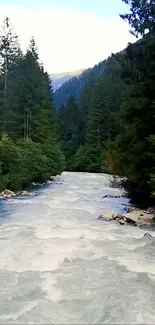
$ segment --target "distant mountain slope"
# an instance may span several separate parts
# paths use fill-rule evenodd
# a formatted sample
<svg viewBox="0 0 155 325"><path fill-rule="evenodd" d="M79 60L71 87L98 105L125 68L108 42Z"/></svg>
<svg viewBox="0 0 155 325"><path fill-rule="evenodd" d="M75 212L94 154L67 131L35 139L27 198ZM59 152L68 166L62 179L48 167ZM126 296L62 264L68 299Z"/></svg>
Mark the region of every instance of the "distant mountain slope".
<svg viewBox="0 0 155 325"><path fill-rule="evenodd" d="M63 84L65 82L66 82L73 77L76 76L80 75L85 70L83 69L79 69L81 70L66 72L65 73L51 74L50 76L52 80L52 84L54 91L55 91L60 88Z"/></svg>
<svg viewBox="0 0 155 325"><path fill-rule="evenodd" d="M99 76L104 72L105 66L107 63L109 59L108 57L108 59L101 62L93 67L83 71L79 76L75 76L64 83L62 85L59 89L57 89L54 95L55 100L55 104L58 109L60 107L67 102L68 98L72 95L76 99L77 103L80 97L81 89L82 89L84 85L89 79L98 77Z"/></svg>

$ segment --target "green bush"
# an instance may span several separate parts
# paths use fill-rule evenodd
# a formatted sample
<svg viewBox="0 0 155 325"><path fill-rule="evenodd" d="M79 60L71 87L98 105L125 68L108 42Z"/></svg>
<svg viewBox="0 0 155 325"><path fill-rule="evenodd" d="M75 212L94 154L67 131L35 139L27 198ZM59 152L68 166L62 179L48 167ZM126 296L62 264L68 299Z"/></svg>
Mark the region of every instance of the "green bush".
<svg viewBox="0 0 155 325"><path fill-rule="evenodd" d="M26 188L30 186L32 182L43 182L55 175L61 173L64 167L64 158L59 149L58 146L48 144L44 146L39 143L36 143L31 140L25 141L19 141L15 143L8 137L6 135L1 138L0 144L0 189L8 188L12 190L20 190Z"/></svg>

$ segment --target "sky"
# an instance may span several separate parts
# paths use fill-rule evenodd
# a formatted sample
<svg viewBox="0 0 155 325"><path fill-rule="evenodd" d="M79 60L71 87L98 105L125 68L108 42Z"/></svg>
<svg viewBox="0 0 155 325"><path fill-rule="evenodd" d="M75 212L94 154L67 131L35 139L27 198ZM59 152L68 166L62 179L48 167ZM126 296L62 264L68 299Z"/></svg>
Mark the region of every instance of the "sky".
<svg viewBox="0 0 155 325"><path fill-rule="evenodd" d="M34 36L38 47L40 58L44 65L48 73L57 73L76 70L83 68L88 68L107 58L111 54L119 51L125 48L128 43L136 40L129 32L130 27L118 15L127 11L128 7L120 0L31 0L0 0L0 24L2 24L5 17L9 17L16 33L18 34L23 51L27 48L31 36Z"/></svg>

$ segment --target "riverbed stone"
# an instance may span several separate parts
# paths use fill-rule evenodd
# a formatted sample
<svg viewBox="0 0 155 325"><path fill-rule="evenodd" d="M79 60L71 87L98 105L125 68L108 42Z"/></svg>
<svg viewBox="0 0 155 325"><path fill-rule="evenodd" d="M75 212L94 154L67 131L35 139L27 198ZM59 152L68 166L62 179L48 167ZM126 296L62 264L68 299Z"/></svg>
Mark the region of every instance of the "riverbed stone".
<svg viewBox="0 0 155 325"><path fill-rule="evenodd" d="M0 197L2 198L9 199L16 196L16 195L13 191L6 189L4 191L0 193Z"/></svg>
<svg viewBox="0 0 155 325"><path fill-rule="evenodd" d="M101 215L97 218L100 220L104 220L104 219L103 215Z"/></svg>
<svg viewBox="0 0 155 325"><path fill-rule="evenodd" d="M13 191L6 189L4 191L5 196L6 195L16 196L16 195Z"/></svg>
<svg viewBox="0 0 155 325"><path fill-rule="evenodd" d="M127 209L127 213L135 212L139 211L139 209L135 207L131 206L128 206Z"/></svg>
<svg viewBox="0 0 155 325"><path fill-rule="evenodd" d="M34 192L22 191L21 194L21 196L35 196L36 194L36 192Z"/></svg>
<svg viewBox="0 0 155 325"><path fill-rule="evenodd" d="M151 207L149 207L146 212L150 214L151 213L152 215L153 213L155 217L155 206Z"/></svg>
<svg viewBox="0 0 155 325"><path fill-rule="evenodd" d="M100 215L98 218L99 219L105 221L114 221L112 220L118 221L119 224L122 225L128 224L140 227L147 227L154 226L155 224L155 218L154 214L148 214L146 211L135 209L131 212L125 213L126 214L121 214L115 211L109 211Z"/></svg>
<svg viewBox="0 0 155 325"><path fill-rule="evenodd" d="M121 195L116 195L106 194L108 195L105 195L101 198L121 198Z"/></svg>
<svg viewBox="0 0 155 325"><path fill-rule="evenodd" d="M47 180L46 183L47 184L49 185L53 183L53 180Z"/></svg>
<svg viewBox="0 0 155 325"><path fill-rule="evenodd" d="M148 237L153 238L153 236L149 233L148 232L144 234L144 237Z"/></svg>
<svg viewBox="0 0 155 325"><path fill-rule="evenodd" d="M127 220L127 222L131 222L136 223L140 225L145 224L151 224L154 217L154 215L153 214L149 214L144 211L143 214L141 210L135 210L137 211L130 212L126 214L124 214L124 216Z"/></svg>
<svg viewBox="0 0 155 325"><path fill-rule="evenodd" d="M55 181L56 177L57 176L50 176L50 179L53 183Z"/></svg>
<svg viewBox="0 0 155 325"><path fill-rule="evenodd" d="M120 220L123 219L123 215L122 215L119 213L115 211L108 211L110 212L105 212L107 213L103 214L103 220L108 221L110 221L118 219Z"/></svg>
<svg viewBox="0 0 155 325"><path fill-rule="evenodd" d="M126 225L126 224L125 220L121 219L119 220L118 220L120 225Z"/></svg>
<svg viewBox="0 0 155 325"><path fill-rule="evenodd" d="M155 225L155 216L154 216L151 221L152 225Z"/></svg>
<svg viewBox="0 0 155 325"><path fill-rule="evenodd" d="M12 195L10 194L6 194L5 196L4 194L4 199L11 199L12 197Z"/></svg>

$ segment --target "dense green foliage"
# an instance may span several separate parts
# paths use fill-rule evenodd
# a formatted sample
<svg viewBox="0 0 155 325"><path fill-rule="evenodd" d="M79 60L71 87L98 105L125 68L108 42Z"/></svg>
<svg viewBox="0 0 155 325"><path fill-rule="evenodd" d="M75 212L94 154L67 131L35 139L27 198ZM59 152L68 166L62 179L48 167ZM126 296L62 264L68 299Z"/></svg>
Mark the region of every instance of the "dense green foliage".
<svg viewBox="0 0 155 325"><path fill-rule="evenodd" d="M52 101L53 97L50 85L50 80L48 75L44 70L43 66L39 64L39 59L34 39L32 38L29 46L25 54L22 53L18 42L18 38L13 32L8 18L5 19L0 38L0 112L1 116L0 125L0 188L2 189L7 187L14 190L25 188L30 185L32 181L45 181L51 176L61 172L64 166L64 158L60 151L56 134L56 122L55 113Z"/></svg>
<svg viewBox="0 0 155 325"><path fill-rule="evenodd" d="M155 112L153 103L155 94L155 40L149 39L149 37L134 45L131 45L127 48L125 60L125 64L123 64L123 77L126 83L126 87L124 95L124 100L121 105L120 110L120 119L121 131L118 138L118 152L121 158L121 162L122 170L125 171L128 178L126 185L129 195L133 198L135 202L151 202L151 194L152 190L150 184L150 177L151 171L154 165L153 156L152 152L153 148L150 141L150 136L153 136L155 125L155 119L154 121Z"/></svg>
<svg viewBox="0 0 155 325"><path fill-rule="evenodd" d="M70 157L72 157L76 152L80 144L80 114L78 106L77 106L73 97L70 97L66 105L62 107L59 113L59 123L58 123L60 138L60 143L66 158L66 163L70 165Z"/></svg>
<svg viewBox="0 0 155 325"><path fill-rule="evenodd" d="M120 77L121 71L119 62L114 57L110 57L105 66L104 74L98 78L90 78L83 88L79 105L75 104L73 97L69 98L67 104L61 107L59 113L59 131L62 149L67 159L66 163L69 170L80 170L100 172L100 171L104 170L103 154L106 149L107 142L114 139L119 128L119 122L117 118L117 110L121 100L124 83Z"/></svg>
<svg viewBox="0 0 155 325"><path fill-rule="evenodd" d="M27 52L23 54L18 43L18 39L11 29L9 19L5 20L3 32L0 38L0 112L1 116L0 125L0 169L1 189L7 187L15 190L29 186L34 181L42 181L62 171L64 166L64 155L66 159L66 169L71 170L95 172L106 172L124 175L127 179L124 185L130 198L136 203L146 205L155 204L155 5L154 0L121 0L130 6L130 12L120 16L131 25L132 31L136 36L141 35L142 39L133 44L129 44L124 51L110 57L93 68L83 72L81 76L74 78L62 86L55 94L55 102L58 109L55 114L50 78L40 63L34 39L32 39ZM60 137L57 140L56 129ZM62 152L59 148L59 141Z"/></svg>
<svg viewBox="0 0 155 325"><path fill-rule="evenodd" d="M155 94L155 36L154 32L155 16L154 12L155 8L154 1L134 0L124 0L130 7L130 13L122 15L123 19L128 20L135 35L141 34L143 38L134 44L129 44L125 51L111 56L104 64L104 72L100 75L89 78L82 89L78 106L76 119L65 122L67 105L60 109L59 118L60 124L62 120L62 111L63 113L63 122L61 125L65 130L66 135L72 128L70 142L66 141L64 136L61 132L61 144L64 155L67 151L67 168L73 170L97 172L106 171L112 173L117 173L126 176L127 180L124 185L128 192L129 197L136 203L146 205L155 204ZM75 103L72 99L72 104L75 109ZM76 130L80 130L79 134Z"/></svg>
<svg viewBox="0 0 155 325"><path fill-rule="evenodd" d="M104 71L106 60L105 60L96 65L92 68L85 70L84 70L82 74L78 76L76 76L67 81L57 90L56 91L54 95L54 102L57 109L59 109L62 105L66 104L70 96L73 96L78 103L79 103L82 91L82 90L85 85L90 79L95 77L96 78L100 76Z"/></svg>
<svg viewBox="0 0 155 325"><path fill-rule="evenodd" d="M126 14L120 15L123 19L129 22L132 28L131 32L135 35L138 36L139 34L143 36L149 32L154 33L155 31L155 0L121 0L130 6L130 12Z"/></svg>

